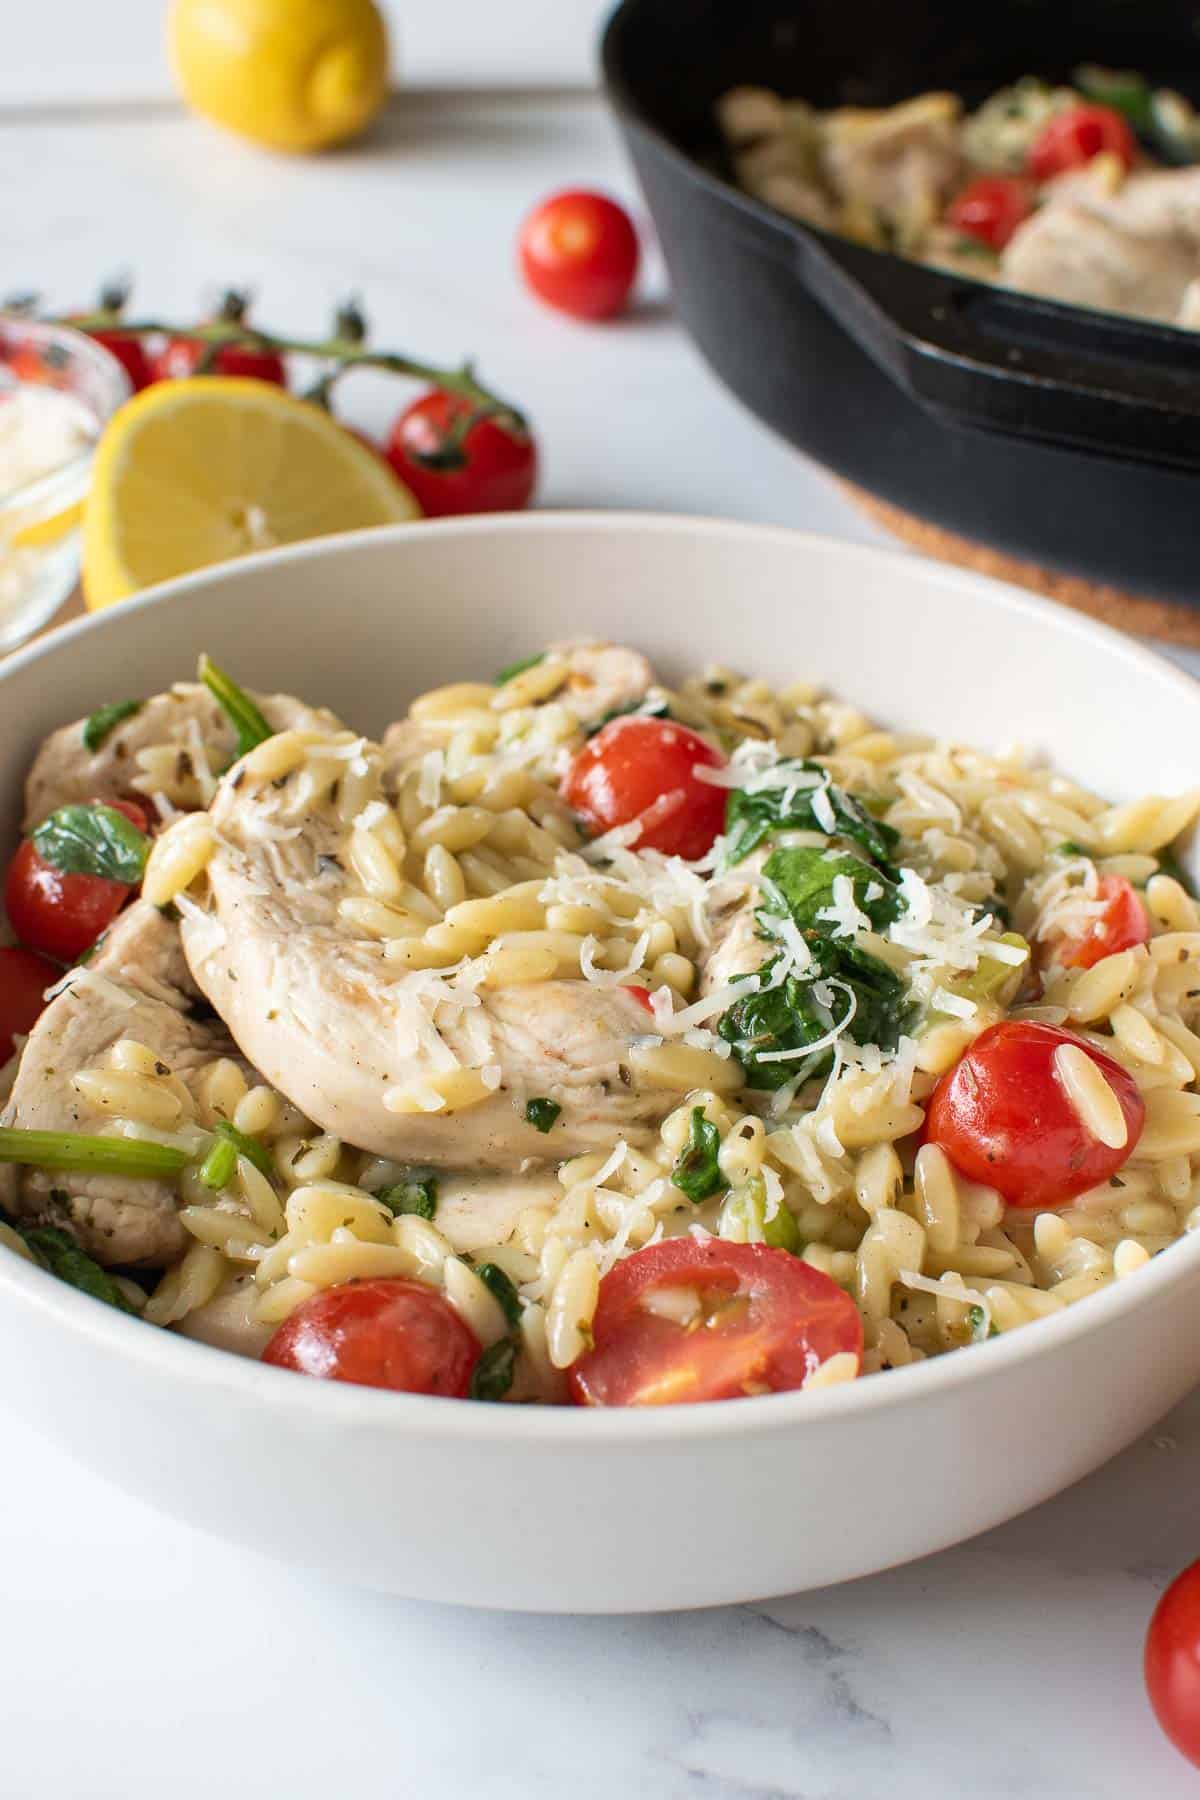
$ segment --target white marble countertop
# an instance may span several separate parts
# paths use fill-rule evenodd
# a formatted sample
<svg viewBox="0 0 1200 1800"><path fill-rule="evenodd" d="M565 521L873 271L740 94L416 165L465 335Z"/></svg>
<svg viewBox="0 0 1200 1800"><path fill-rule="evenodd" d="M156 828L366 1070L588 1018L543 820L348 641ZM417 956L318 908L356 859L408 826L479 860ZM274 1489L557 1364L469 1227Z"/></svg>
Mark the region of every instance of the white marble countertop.
<svg viewBox="0 0 1200 1800"><path fill-rule="evenodd" d="M476 1615L370 1596L208 1541L115 1493L7 1421L0 1424L7 1551L0 1644L0 1800L208 1800L214 1791L319 1800L359 1790L416 1800L613 1800L614 1795L723 1800L924 1800L968 1793L975 1800L1183 1800L1199 1779L1156 1732L1141 1690L1144 1623L1167 1576L1200 1552L1200 1397L1091 1479L1019 1521L918 1565L840 1589L745 1608L656 1618L588 1620ZM754 423L717 386L661 305L655 270L639 313L611 329L579 328L536 309L511 273L512 230L525 207L547 189L577 180L630 188L597 105L426 101L396 107L369 150L300 165L258 157L165 109L0 117L0 246L7 289L41 285L56 303L86 302L98 278L125 264L136 270L147 309L188 312L221 282L252 282L271 321L311 327L347 289L361 289L381 338L448 359L473 349L489 377L531 409L545 449L547 503L648 506L793 523L869 540L875 536L823 476ZM388 394L364 385L358 403L363 423L383 423Z"/></svg>

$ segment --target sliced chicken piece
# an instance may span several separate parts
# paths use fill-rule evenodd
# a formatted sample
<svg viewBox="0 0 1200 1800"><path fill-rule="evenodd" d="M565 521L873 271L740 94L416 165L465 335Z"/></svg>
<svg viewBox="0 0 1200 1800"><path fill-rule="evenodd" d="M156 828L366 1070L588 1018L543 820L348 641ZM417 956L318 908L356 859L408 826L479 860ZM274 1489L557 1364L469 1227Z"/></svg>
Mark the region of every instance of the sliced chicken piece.
<svg viewBox="0 0 1200 1800"><path fill-rule="evenodd" d="M511 988L474 987L433 970L408 970L386 958L385 945L342 917L340 902L363 894L347 867L345 831L328 807L314 807L307 768L275 781L256 775L251 760L222 784L211 812L219 843L207 870L209 910L184 901L183 943L194 977L256 1069L324 1129L379 1156L440 1166L509 1170L606 1146L620 1132L641 1143L678 1099L673 1093L640 1083L628 1064L629 1048L648 1023L643 1007L620 987L556 979ZM547 1096L563 1110L545 1136L524 1118L527 1099ZM455 1111L452 1092L440 1102L430 1083L471 1081L488 1096ZM378 748L369 754L377 773L384 763Z"/></svg>
<svg viewBox="0 0 1200 1800"><path fill-rule="evenodd" d="M263 1293L256 1285L252 1274L241 1272L230 1275L213 1299L193 1310L172 1328L180 1334L218 1348L255 1359L260 1358L276 1329L275 1325L262 1323L257 1316L257 1307Z"/></svg>
<svg viewBox="0 0 1200 1800"><path fill-rule="evenodd" d="M842 228L873 241L872 223L880 221L896 242L885 247L911 248L942 213L948 200L965 179L966 165L960 141L961 105L952 94L929 93L897 106L881 110L841 109L826 116L821 156L823 177L843 206Z"/></svg>
<svg viewBox="0 0 1200 1800"><path fill-rule="evenodd" d="M1084 170L1061 177L1046 188L1041 208L1015 232L1001 258L999 278L1010 286L1058 300L1195 328L1192 285L1200 275L1200 168L1126 173L1113 157L1098 157Z"/></svg>
<svg viewBox="0 0 1200 1800"><path fill-rule="evenodd" d="M740 976L755 972L772 952L772 944L758 934L754 911L759 902L759 876L769 853L763 849L754 853L721 877L714 879L706 896L705 909L709 932L709 948L702 967L700 989L702 995L719 990Z"/></svg>
<svg viewBox="0 0 1200 1800"><path fill-rule="evenodd" d="M178 807L203 806L211 794L214 776L226 768L235 755L236 735L224 711L203 685L181 683L142 702L136 712L112 728L96 750L89 750L83 739L84 719L54 731L39 749L26 783L24 830L28 834L38 822L63 805L99 798L110 800L162 793ZM252 695L270 725L279 730L294 728L333 730L339 725L333 714L285 695ZM148 758L142 755L164 749L176 753Z"/></svg>
<svg viewBox="0 0 1200 1800"><path fill-rule="evenodd" d="M550 646L548 656L564 663L568 672L565 685L550 697L565 705L584 726L596 725L608 714L633 708L646 697L654 683L654 673L648 660L639 652L627 647L599 642L579 643L563 642Z"/></svg>
<svg viewBox="0 0 1200 1800"><path fill-rule="evenodd" d="M1021 291L1072 304L1171 323L1180 321L1189 287L1200 272L1200 250L1188 240L1173 237L1151 238L1134 234L1084 206L1064 203L1044 207L1017 230L1001 257L999 280Z"/></svg>
<svg viewBox="0 0 1200 1800"><path fill-rule="evenodd" d="M558 685L548 685L534 705L558 704L572 714L584 728L596 725L609 714L631 709L647 696L654 684L653 670L644 655L627 647L599 642L559 642L548 647L543 660L549 673L553 668L562 671ZM389 727L382 741L390 770L397 773L431 750L444 746L457 727L452 719L441 722L407 716ZM489 704L499 711L503 689L497 688L489 697ZM553 757L547 757L547 770L553 770Z"/></svg>
<svg viewBox="0 0 1200 1800"><path fill-rule="evenodd" d="M561 1201L564 1192L554 1169L541 1168L510 1175L454 1171L439 1175L437 1209L434 1224L459 1254L470 1254L509 1240L523 1211L532 1207L553 1207Z"/></svg>
<svg viewBox="0 0 1200 1800"><path fill-rule="evenodd" d="M140 904L124 916L91 966L75 971L70 984L48 1005L27 1041L1 1122L17 1128L101 1134L111 1117L90 1104L72 1085L74 1074L101 1064L119 1039L131 1038L151 1049L186 1086L213 1058L238 1055L220 1023L193 1016L201 1003L174 981L186 975L178 945L178 931L151 907ZM175 1182L42 1171L30 1168L13 1172L9 1203L17 1216L66 1228L103 1265L163 1264L178 1255L190 1241L176 1217L178 1202Z"/></svg>

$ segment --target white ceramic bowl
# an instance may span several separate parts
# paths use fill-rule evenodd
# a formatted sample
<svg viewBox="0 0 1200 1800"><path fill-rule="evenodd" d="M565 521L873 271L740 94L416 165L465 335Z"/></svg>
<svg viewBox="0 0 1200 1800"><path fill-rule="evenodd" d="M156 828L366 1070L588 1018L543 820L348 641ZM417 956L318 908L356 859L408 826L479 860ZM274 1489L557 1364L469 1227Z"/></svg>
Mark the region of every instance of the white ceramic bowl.
<svg viewBox="0 0 1200 1800"><path fill-rule="evenodd" d="M1029 1507L1096 1467L1177 1401L1200 1375L1200 1234L1124 1282L1054 1318L964 1352L825 1392L635 1412L478 1406L304 1380L149 1328L96 1304L14 1257L0 1256L0 1393L32 1423L128 1491L207 1530L372 1587L451 1602L542 1610L647 1610L730 1602L844 1580L947 1546ZM1019 739L1116 798L1196 783L1200 687L1119 636L1012 591L911 559L772 530L651 517L546 515L407 527L314 544L203 574L72 628L0 667L1 842L13 834L26 762L46 731L105 702L187 677L205 647L246 683L296 692L375 732L427 685L492 671L555 636L596 633L640 644L668 677L713 659L776 679L817 676L880 719L994 745Z"/></svg>

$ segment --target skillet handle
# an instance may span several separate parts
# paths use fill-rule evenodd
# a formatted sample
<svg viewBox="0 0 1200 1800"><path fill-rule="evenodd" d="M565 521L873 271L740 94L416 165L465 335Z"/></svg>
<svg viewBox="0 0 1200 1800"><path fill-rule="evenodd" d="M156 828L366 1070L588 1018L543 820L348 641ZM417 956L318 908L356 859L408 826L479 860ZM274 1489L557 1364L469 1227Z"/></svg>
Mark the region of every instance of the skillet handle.
<svg viewBox="0 0 1200 1800"><path fill-rule="evenodd" d="M1200 470L1200 333L1063 305L946 274L800 226L795 230L800 274L807 288L868 355L921 405L949 423L1187 471Z"/></svg>

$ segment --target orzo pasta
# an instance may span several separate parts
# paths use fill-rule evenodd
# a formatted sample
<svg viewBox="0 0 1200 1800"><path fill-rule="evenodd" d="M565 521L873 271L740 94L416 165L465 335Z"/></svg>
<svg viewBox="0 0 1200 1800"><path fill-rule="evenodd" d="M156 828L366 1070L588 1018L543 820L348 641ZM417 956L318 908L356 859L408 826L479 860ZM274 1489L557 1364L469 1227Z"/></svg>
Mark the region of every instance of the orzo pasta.
<svg viewBox="0 0 1200 1800"><path fill-rule="evenodd" d="M666 688L637 652L610 645L556 645L496 679L456 681L423 695L378 744L293 701L249 696L205 660L201 685L141 703L100 755L77 724L48 740L29 779L29 851L79 882L122 882L129 901L87 959L64 973L0 1085L0 1242L153 1323L306 1372L403 1389L516 1401L643 1405L828 1385L967 1346L1046 1316L1137 1271L1200 1221L1200 914L1172 848L1200 811L1200 792L1113 802L1015 751L994 753L888 730L804 682L781 687L713 667ZM162 743L147 740L145 717L170 719ZM157 821L125 805L131 785Z"/></svg>

